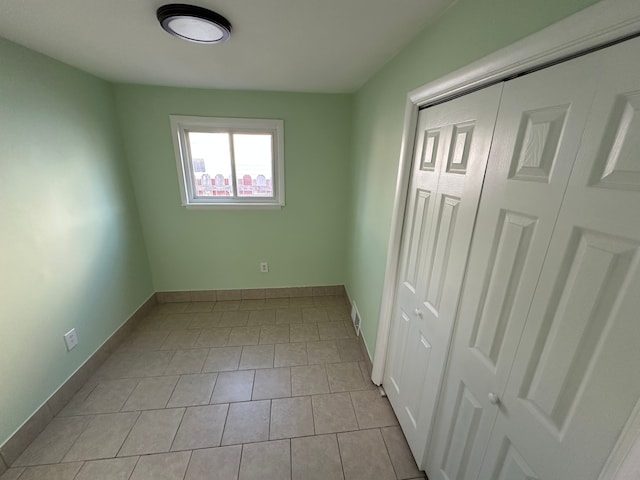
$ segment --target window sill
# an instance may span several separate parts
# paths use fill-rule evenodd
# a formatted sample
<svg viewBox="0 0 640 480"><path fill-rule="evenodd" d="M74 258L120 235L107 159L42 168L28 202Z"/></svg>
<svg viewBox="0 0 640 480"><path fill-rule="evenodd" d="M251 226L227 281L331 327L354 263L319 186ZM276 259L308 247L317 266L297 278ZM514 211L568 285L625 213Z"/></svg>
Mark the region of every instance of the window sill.
<svg viewBox="0 0 640 480"><path fill-rule="evenodd" d="M183 204L182 206L189 210L278 210L282 209L285 205L275 204L247 203L245 204L224 204Z"/></svg>

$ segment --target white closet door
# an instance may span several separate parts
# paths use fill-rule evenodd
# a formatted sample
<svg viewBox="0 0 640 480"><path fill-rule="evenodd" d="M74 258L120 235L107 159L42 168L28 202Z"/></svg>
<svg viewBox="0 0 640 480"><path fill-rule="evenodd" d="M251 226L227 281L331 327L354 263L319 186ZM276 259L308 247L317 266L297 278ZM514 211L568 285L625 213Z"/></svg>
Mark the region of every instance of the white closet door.
<svg viewBox="0 0 640 480"><path fill-rule="evenodd" d="M585 77L596 71L602 73L597 95L587 123L582 142L527 321L481 472L480 479L596 480L618 437L640 397L640 65L637 61L640 41L636 39L591 55L595 62L594 70L583 71Z"/></svg>
<svg viewBox="0 0 640 480"><path fill-rule="evenodd" d="M503 393L553 230L576 156L595 89L595 78L584 73L595 65L592 59L580 58L567 63L540 71L505 83L474 235L449 364L433 442L425 468L431 480L457 480L477 478L498 410L496 402Z"/></svg>
<svg viewBox="0 0 640 480"><path fill-rule="evenodd" d="M384 378L384 385L418 464L422 464L449 344L451 332L489 150L502 86L496 85L448 103L423 110L419 117L403 239L402 258L390 343L389 359Z"/></svg>

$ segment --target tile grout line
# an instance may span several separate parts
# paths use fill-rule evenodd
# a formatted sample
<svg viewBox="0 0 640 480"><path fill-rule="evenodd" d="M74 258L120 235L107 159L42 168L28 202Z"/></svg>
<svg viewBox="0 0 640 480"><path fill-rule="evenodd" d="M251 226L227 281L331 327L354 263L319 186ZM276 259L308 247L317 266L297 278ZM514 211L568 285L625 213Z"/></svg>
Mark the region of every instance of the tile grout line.
<svg viewBox="0 0 640 480"><path fill-rule="evenodd" d="M399 476L395 466L391 460L391 455L389 451L389 448L383 434L382 433L382 429L378 428L381 437L386 451L389 458L389 461L391 465L397 480Z"/></svg>
<svg viewBox="0 0 640 480"><path fill-rule="evenodd" d="M223 443L224 434L226 430L227 426L227 422L229 417L230 407L231 409L231 403L227 403L226 406L226 410L224 422L222 431L218 447L222 447L223 446L222 441Z"/></svg>
<svg viewBox="0 0 640 480"><path fill-rule="evenodd" d="M190 450L189 453L189 458L186 465L182 479L183 480L187 477L186 476L191 459L193 454L193 450Z"/></svg>
<svg viewBox="0 0 640 480"><path fill-rule="evenodd" d="M118 456L121 452L124 445L128 439L130 435L138 421L142 413L142 411L138 411L137 414L136 418L124 439L122 443L118 449L114 457L111 458L119 458ZM137 461L136 464L137 466ZM135 470L135 465L134 468Z"/></svg>
<svg viewBox="0 0 640 480"><path fill-rule="evenodd" d="M175 431L172 437L171 443L168 451L166 452L159 452L162 453L171 453L177 436L177 433L180 429L184 420L184 418L186 415L187 407L181 407L183 410L178 426Z"/></svg>

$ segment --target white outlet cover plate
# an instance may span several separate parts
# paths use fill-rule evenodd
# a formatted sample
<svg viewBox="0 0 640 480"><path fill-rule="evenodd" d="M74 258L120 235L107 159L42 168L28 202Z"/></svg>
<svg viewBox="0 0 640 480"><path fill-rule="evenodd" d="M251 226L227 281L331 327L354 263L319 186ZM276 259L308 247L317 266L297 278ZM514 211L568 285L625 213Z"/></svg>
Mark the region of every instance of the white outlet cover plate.
<svg viewBox="0 0 640 480"><path fill-rule="evenodd" d="M78 339L76 334L75 329L72 329L64 335L64 338L66 346L68 351L70 351L77 346L78 342Z"/></svg>

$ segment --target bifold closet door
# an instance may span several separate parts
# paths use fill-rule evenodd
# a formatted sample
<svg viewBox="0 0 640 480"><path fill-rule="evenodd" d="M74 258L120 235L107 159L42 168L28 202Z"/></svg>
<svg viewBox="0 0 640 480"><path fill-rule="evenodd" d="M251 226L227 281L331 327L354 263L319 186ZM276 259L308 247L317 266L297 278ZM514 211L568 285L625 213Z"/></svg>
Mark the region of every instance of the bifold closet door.
<svg viewBox="0 0 640 480"><path fill-rule="evenodd" d="M640 65L637 61L640 39L634 39L588 56L594 61L593 69L582 73L599 77L596 97L590 112L582 141L519 346L481 472L480 479L596 480L640 397Z"/></svg>
<svg viewBox="0 0 640 480"><path fill-rule="evenodd" d="M477 479L511 368L576 157L594 95L596 76L588 74L596 67L592 58L583 57L509 81L505 83L477 219L448 367L433 440L425 467L430 480L450 480ZM481 476L487 480L529 478L510 474L505 477ZM547 480L566 480L562 476Z"/></svg>
<svg viewBox="0 0 640 480"><path fill-rule="evenodd" d="M384 386L418 464L422 464L437 400L470 242L489 151L502 85L496 85L448 103L423 110L419 116L401 252L401 264L391 333L389 356L384 378Z"/></svg>

